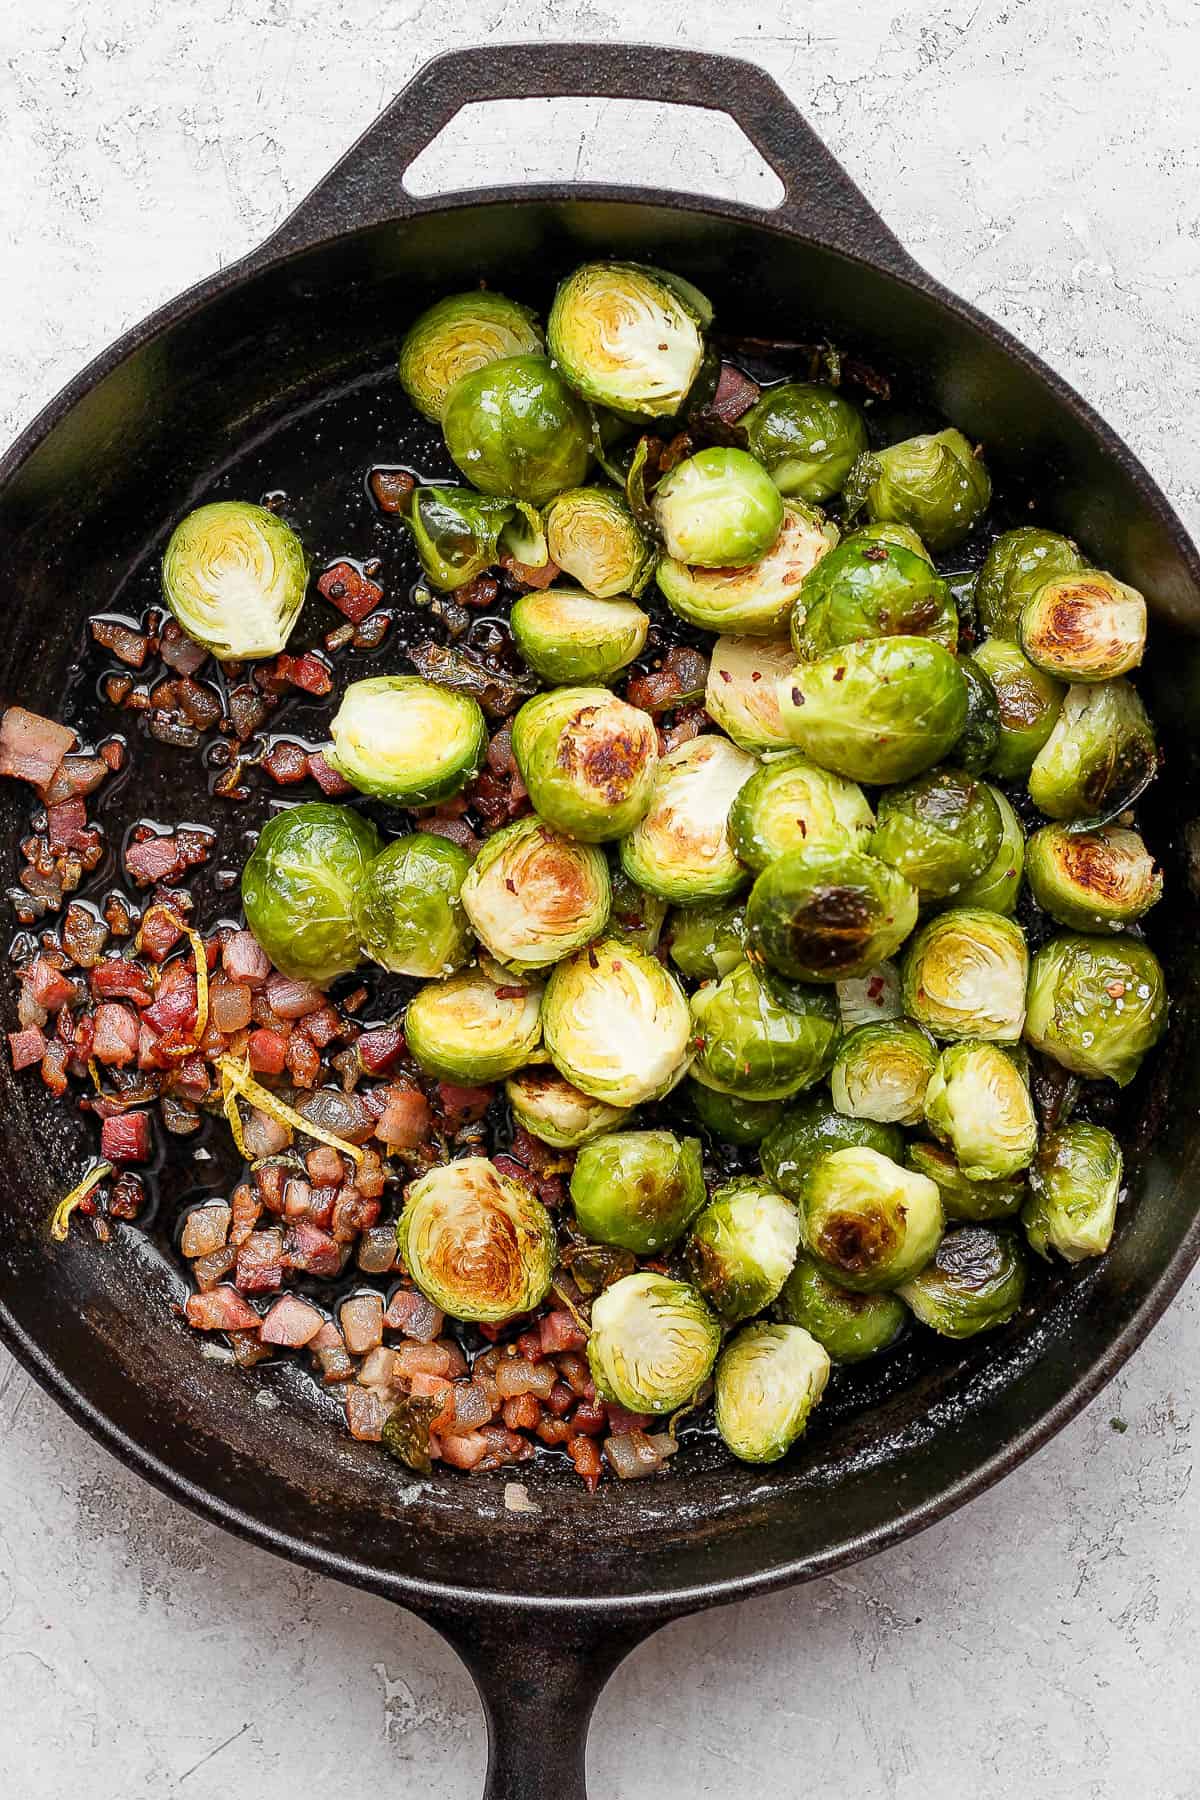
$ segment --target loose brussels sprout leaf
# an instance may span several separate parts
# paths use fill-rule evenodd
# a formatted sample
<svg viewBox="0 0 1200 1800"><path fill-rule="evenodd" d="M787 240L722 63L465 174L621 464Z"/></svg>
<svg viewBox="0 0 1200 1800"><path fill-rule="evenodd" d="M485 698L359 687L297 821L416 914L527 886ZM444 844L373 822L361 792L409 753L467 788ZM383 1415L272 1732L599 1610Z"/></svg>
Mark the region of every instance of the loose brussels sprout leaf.
<svg viewBox="0 0 1200 1800"><path fill-rule="evenodd" d="M907 1146L904 1157L905 1164L934 1180L940 1191L944 1211L948 1219L984 1222L1015 1217L1020 1211L1027 1194L1023 1177L1007 1178L969 1179L958 1165L952 1153L942 1145L924 1141L914 1141Z"/></svg>
<svg viewBox="0 0 1200 1800"><path fill-rule="evenodd" d="M447 449L466 480L486 494L514 497L540 507L559 493L582 483L592 461L592 426L588 409L545 357L524 354L493 363L459 379L445 400L442 423Z"/></svg>
<svg viewBox="0 0 1200 1800"><path fill-rule="evenodd" d="M354 918L359 944L364 954L391 972L426 979L451 974L469 960L475 941L459 894L472 863L464 848L438 835L419 832L394 840L370 865L354 896Z"/></svg>
<svg viewBox="0 0 1200 1800"><path fill-rule="evenodd" d="M691 1023L686 1001L674 977L654 957L617 938L608 937L555 966L548 983L543 1008L544 1045L561 1074L587 1094L619 1107L634 1106L665 1094L686 1071Z"/></svg>
<svg viewBox="0 0 1200 1800"><path fill-rule="evenodd" d="M1111 1244L1122 1177L1123 1156L1115 1138L1104 1128L1074 1120L1044 1137L1029 1173L1030 1197L1021 1216L1031 1247L1040 1255L1048 1258L1052 1249L1071 1263L1105 1254Z"/></svg>
<svg viewBox="0 0 1200 1800"><path fill-rule="evenodd" d="M809 1170L824 1156L834 1151L864 1146L891 1160L899 1160L903 1150L903 1134L899 1127L843 1115L835 1110L826 1094L817 1093L789 1107L779 1124L770 1131L762 1143L760 1158L764 1172L781 1192L794 1201L800 1199Z"/></svg>
<svg viewBox="0 0 1200 1800"><path fill-rule="evenodd" d="M699 1139L679 1139L673 1132L661 1130L615 1131L594 1137L581 1148L571 1176L570 1191L579 1229L590 1239L647 1256L664 1250L676 1241L705 1203L706 1194Z"/></svg>
<svg viewBox="0 0 1200 1800"><path fill-rule="evenodd" d="M994 1230L982 1225L967 1224L946 1232L930 1264L901 1287L900 1293L916 1318L939 1334L958 1341L1008 1322L1020 1306L1026 1279L1026 1259L1013 1233Z"/></svg>
<svg viewBox="0 0 1200 1800"><path fill-rule="evenodd" d="M967 1040L944 1049L926 1091L926 1122L937 1137L948 1143L968 1180L1010 1177L1028 1166L1037 1144L1037 1121L1030 1092L1017 1060L998 1043Z"/></svg>
<svg viewBox="0 0 1200 1800"><path fill-rule="evenodd" d="M380 1436L381 1447L390 1455L418 1474L429 1475L433 1466L430 1441L433 1422L441 1414L444 1404L442 1397L424 1397L408 1394L399 1397L384 1421Z"/></svg>
<svg viewBox="0 0 1200 1800"><path fill-rule="evenodd" d="M1162 895L1162 874L1138 832L1113 825L1089 832L1073 832L1057 823L1035 831L1027 846L1027 873L1030 890L1038 904L1063 926L1087 932L1116 931L1142 917Z"/></svg>
<svg viewBox="0 0 1200 1800"><path fill-rule="evenodd" d="M657 948L668 909L665 902L650 894L627 876L617 860L610 867L610 882L612 899L609 923L609 935L627 940L648 953Z"/></svg>
<svg viewBox="0 0 1200 1800"><path fill-rule="evenodd" d="M209 503L187 514L172 533L163 555L162 593L177 622L187 634L222 661L241 660L275 655L285 647L302 605L307 587L308 565L302 542L289 525L266 507L228 500Z"/></svg>
<svg viewBox="0 0 1200 1800"><path fill-rule="evenodd" d="M991 789L960 770L944 766L881 794L870 852L899 871L917 890L922 903L948 898L990 867L1000 846L1002 832L1000 814Z"/></svg>
<svg viewBox="0 0 1200 1800"><path fill-rule="evenodd" d="M692 1279L726 1324L735 1324L765 1309L778 1295L793 1266L799 1247L799 1220L794 1206L761 1177L745 1176L729 1181L714 1191L709 1203L695 1220L685 1249L685 1261Z"/></svg>
<svg viewBox="0 0 1200 1800"><path fill-rule="evenodd" d="M777 693L778 680L794 667L794 656L787 638L769 639L751 636L722 636L715 641L709 666L704 704L710 718L743 750L753 754L789 749L792 741L781 725Z"/></svg>
<svg viewBox="0 0 1200 1800"><path fill-rule="evenodd" d="M360 959L354 913L355 897L382 843L373 824L348 807L315 802L292 807L269 818L242 872L241 893L248 926L277 969L294 980L309 980L323 986L357 966Z"/></svg>
<svg viewBox="0 0 1200 1800"><path fill-rule="evenodd" d="M543 338L531 310L500 295L483 289L443 298L421 313L409 328L401 344L399 355L399 379L410 400L425 417L440 424L448 395L458 380L494 362L543 351Z"/></svg>
<svg viewBox="0 0 1200 1800"><path fill-rule="evenodd" d="M745 912L749 953L790 979L831 983L866 971L897 951L917 921L918 894L898 872L877 859L849 849L819 848L787 852L762 871L755 881Z"/></svg>
<svg viewBox="0 0 1200 1800"><path fill-rule="evenodd" d="M895 1288L926 1264L934 1252L944 1227L938 1187L926 1177L902 1167L874 1149L864 1146L840 1149L825 1154L810 1168L799 1195L802 1237L805 1248L825 1274L845 1287L864 1292Z"/></svg>
<svg viewBox="0 0 1200 1800"><path fill-rule="evenodd" d="M784 519L783 499L768 474L754 458L737 448L709 447L679 462L661 481L654 495L654 515L669 557L688 566L740 569L765 555L775 543Z"/></svg>
<svg viewBox="0 0 1200 1800"><path fill-rule="evenodd" d="M748 1146L758 1143L779 1122L783 1110L780 1102L747 1100L712 1089L688 1077L687 1098L698 1122L717 1142Z"/></svg>
<svg viewBox="0 0 1200 1800"><path fill-rule="evenodd" d="M981 643L971 659L991 683L998 707L998 739L987 770L1001 780L1024 780L1057 722L1065 694L1062 685L1029 662L1017 643L994 638Z"/></svg>
<svg viewBox="0 0 1200 1800"><path fill-rule="evenodd" d="M813 761L853 780L882 785L908 780L941 760L961 735L967 716L967 685L955 658L941 644L920 638L888 637L847 646L832 655L801 666L779 683L780 716L793 740Z"/></svg>
<svg viewBox="0 0 1200 1800"><path fill-rule="evenodd" d="M999 700L990 678L976 660L969 656L961 656L958 664L967 684L967 717L965 726L954 747L955 761L970 774L982 774L991 768L1000 744L1000 715Z"/></svg>
<svg viewBox="0 0 1200 1800"><path fill-rule="evenodd" d="M929 1036L918 1026L905 1020L859 1026L841 1041L832 1067L830 1079L832 1101L839 1112L884 1123L917 1124L923 1119L925 1091L938 1059L938 1051Z"/></svg>
<svg viewBox="0 0 1200 1800"><path fill-rule="evenodd" d="M539 1043L541 989L534 983L522 985L498 983L481 968L471 968L421 988L408 1005L404 1023L407 1046L423 1070L439 1079L472 1086L500 1079L523 1067Z"/></svg>
<svg viewBox="0 0 1200 1800"><path fill-rule="evenodd" d="M1071 574L1084 566L1075 544L1061 535L1035 527L1021 527L1001 535L991 546L977 577L974 599L981 625L990 634L1002 639L1016 640L1022 610L1037 588L1051 576Z"/></svg>
<svg viewBox="0 0 1200 1800"><path fill-rule="evenodd" d="M589 400L626 416L668 417L679 411L700 370L705 350L701 333L712 314L707 302L694 288L653 268L629 262L591 262L577 269L559 285L549 316L548 337L552 356L573 386Z"/></svg>
<svg viewBox="0 0 1200 1800"><path fill-rule="evenodd" d="M506 1095L516 1122L532 1135L554 1148L568 1149L578 1147L604 1132L612 1131L623 1125L630 1116L629 1110L610 1106L585 1094L550 1068L530 1067L509 1078L506 1084Z"/></svg>
<svg viewBox="0 0 1200 1800"><path fill-rule="evenodd" d="M1036 589L1021 611L1020 640L1028 659L1046 672L1068 682L1099 682L1123 675L1139 665L1144 652L1147 623L1146 602L1140 593L1101 570L1085 569L1075 573L1052 576Z"/></svg>
<svg viewBox="0 0 1200 1800"><path fill-rule="evenodd" d="M925 558L897 545L865 542L855 533L820 561L804 581L792 622L792 640L798 656L807 662L826 656L847 644L880 637L920 637L941 643L951 654L957 649L959 621L950 590Z"/></svg>
<svg viewBox="0 0 1200 1800"><path fill-rule="evenodd" d="M488 1323L505 1320L537 1307L549 1289L557 1259L556 1233L550 1215L526 1185L501 1173L486 1157L467 1157L433 1169L410 1185L397 1227L397 1247L411 1277L424 1296L451 1318Z"/></svg>
<svg viewBox="0 0 1200 1800"><path fill-rule="evenodd" d="M550 559L566 574L597 599L639 595L649 581L655 562L654 553L625 500L617 492L595 486L570 489L552 499L544 519Z"/></svg>
<svg viewBox="0 0 1200 1800"><path fill-rule="evenodd" d="M659 761L649 808L620 846L621 867L632 880L661 898L679 904L727 897L744 885L747 876L728 838L729 810L739 790L758 766L754 759L723 738L705 734L677 747Z"/></svg>
<svg viewBox="0 0 1200 1800"><path fill-rule="evenodd" d="M486 839L462 883L462 904L481 942L504 967L523 973L544 968L584 945L606 927L610 906L609 872L603 852L591 845L579 844L531 814L501 829Z"/></svg>
<svg viewBox="0 0 1200 1800"><path fill-rule="evenodd" d="M735 798L729 817L729 834L739 859L751 869L759 871L791 850L845 847L868 852L875 821L870 806L858 785L823 769L798 753L773 758L748 779Z"/></svg>
<svg viewBox="0 0 1200 1800"><path fill-rule="evenodd" d="M891 1292L857 1293L832 1281L808 1255L802 1252L782 1290L775 1309L782 1322L805 1329L823 1347L834 1363L855 1363L887 1349L902 1332L908 1315L902 1302Z"/></svg>
<svg viewBox="0 0 1200 1800"><path fill-rule="evenodd" d="M478 703L468 695L452 692L415 676L391 675L358 680L347 688L330 727L332 745L325 758L347 781L364 793L410 806L427 805L455 793L482 765L488 742L485 722Z"/></svg>
<svg viewBox="0 0 1200 1800"><path fill-rule="evenodd" d="M1149 947L1136 939L1065 935L1052 940L1034 955L1030 974L1025 1034L1029 1043L1067 1069L1086 1078L1110 1078L1123 1088L1132 1080L1148 1050L1157 1042L1166 1026L1167 1003L1161 966Z"/></svg>
<svg viewBox="0 0 1200 1800"><path fill-rule="evenodd" d="M782 494L819 504L841 491L853 463L869 447L862 413L833 387L812 383L786 383L770 388L741 421L749 451L766 467Z"/></svg>
<svg viewBox="0 0 1200 1800"><path fill-rule="evenodd" d="M783 521L772 547L758 560L739 568L701 568L665 556L656 571L657 584L672 609L688 623L717 632L772 637L786 628L796 602L801 581L838 540L837 526L795 502L784 506Z"/></svg>
<svg viewBox="0 0 1200 1800"><path fill-rule="evenodd" d="M1028 957L1023 931L1014 921L988 909L953 908L928 921L909 947L903 965L904 1011L939 1039L979 1039L1010 1043L1019 1041L1024 1023Z"/></svg>
<svg viewBox="0 0 1200 1800"><path fill-rule="evenodd" d="M671 959L688 980L705 981L721 978L739 965L745 958L745 911L741 905L716 903L688 907L672 913L667 934L667 946Z"/></svg>
<svg viewBox="0 0 1200 1800"><path fill-rule="evenodd" d="M623 836L636 825L650 806L658 760L658 736L651 716L598 687L569 687L538 695L522 706L513 723L512 747L520 772L537 812L552 826L590 844Z"/></svg>
<svg viewBox="0 0 1200 1800"><path fill-rule="evenodd" d="M965 908L983 909L1009 915L1015 911L1024 867L1026 850L1024 832L1017 816L1007 799L998 788L992 787L990 791L999 813L1001 824L1000 845L991 863L978 877L962 886L955 898L958 905Z"/></svg>
<svg viewBox="0 0 1200 1800"><path fill-rule="evenodd" d="M1157 773L1158 754L1153 728L1137 693L1126 681L1120 680L1070 687L1052 732L1035 759L1029 775L1029 792L1037 808L1053 819L1088 820L1091 825L1103 825L1133 804Z"/></svg>
<svg viewBox="0 0 1200 1800"><path fill-rule="evenodd" d="M501 535L514 517L515 507L511 500L478 494L466 487L442 485L416 488L411 497L407 519L422 568L430 584L448 593L470 582L499 561Z"/></svg>
<svg viewBox="0 0 1200 1800"><path fill-rule="evenodd" d="M701 1295L689 1284L646 1271L622 1277L598 1295L593 1304L587 1356L592 1375L600 1395L634 1412L667 1413L688 1402L710 1375L720 1344L720 1325Z"/></svg>
<svg viewBox="0 0 1200 1800"><path fill-rule="evenodd" d="M739 1460L757 1464L778 1462L801 1436L827 1382L830 1366L828 1354L810 1333L794 1325L755 1323L747 1326L729 1342L718 1360L715 1381L715 1414L718 1430L727 1447Z"/></svg>
<svg viewBox="0 0 1200 1800"><path fill-rule="evenodd" d="M900 973L894 962L885 961L861 975L837 981L836 990L843 1031L849 1031L860 1025L878 1023L900 1018L903 1014Z"/></svg>
<svg viewBox="0 0 1200 1800"><path fill-rule="evenodd" d="M717 983L703 986L692 999L696 1055L691 1072L696 1081L746 1100L783 1099L818 1081L827 1072L839 1032L837 1004L826 990L771 984L748 963L743 962Z"/></svg>
<svg viewBox="0 0 1200 1800"><path fill-rule="evenodd" d="M524 594L512 607L510 622L514 639L526 662L545 680L556 683L607 683L640 654L644 646L650 618L631 601L599 600L561 588Z"/></svg>
<svg viewBox="0 0 1200 1800"><path fill-rule="evenodd" d="M922 434L874 453L867 497L868 514L873 521L890 520L910 525L934 553L949 549L970 533L990 504L991 486L988 470L961 432L951 429L934 434Z"/></svg>

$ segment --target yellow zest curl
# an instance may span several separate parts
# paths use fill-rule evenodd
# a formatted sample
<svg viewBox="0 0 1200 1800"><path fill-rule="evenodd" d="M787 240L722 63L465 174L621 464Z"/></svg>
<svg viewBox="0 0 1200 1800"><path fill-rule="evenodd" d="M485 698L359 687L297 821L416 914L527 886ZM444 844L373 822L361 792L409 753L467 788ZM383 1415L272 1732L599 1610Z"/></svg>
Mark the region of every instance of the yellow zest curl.
<svg viewBox="0 0 1200 1800"><path fill-rule="evenodd" d="M67 1240L71 1215L83 1200L99 1185L114 1173L113 1165L106 1161L99 1161L90 1168L83 1178L57 1205L52 1215L49 1228L52 1238L60 1243Z"/></svg>
<svg viewBox="0 0 1200 1800"><path fill-rule="evenodd" d="M358 1166L364 1159L364 1150L313 1124L254 1079L247 1064L227 1055L216 1058L216 1065L221 1075L224 1088L224 1108L240 1152L245 1156L246 1152L239 1118L237 1126L233 1124L239 1098L292 1130L324 1144L347 1156Z"/></svg>

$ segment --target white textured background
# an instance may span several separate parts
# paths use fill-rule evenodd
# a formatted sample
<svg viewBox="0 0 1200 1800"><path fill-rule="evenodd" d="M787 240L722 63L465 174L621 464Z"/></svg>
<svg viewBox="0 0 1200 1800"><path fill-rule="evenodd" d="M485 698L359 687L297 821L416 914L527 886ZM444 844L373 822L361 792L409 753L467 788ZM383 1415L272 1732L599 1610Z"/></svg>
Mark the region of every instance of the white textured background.
<svg viewBox="0 0 1200 1800"><path fill-rule="evenodd" d="M922 263L1034 345L1098 406L1143 456L1194 529L1200 524L1200 240L1199 19L1194 0L805 0L680 0L504 4L464 0L13 0L0 11L0 437L9 438L78 366L147 310L265 236L426 56L453 45L525 36L650 39L742 53L771 68ZM978 1503L912 1543L825 1583L670 1627L621 1669L597 1712L589 1767L596 1800L723 1796L749 1784L759 1800L1012 1800L1198 1800L1200 1525L1193 1496L1200 1304L1194 1284L1123 1377L1043 1454ZM123 1471L62 1417L0 1352L0 1792L14 1800L56 1800L80 1778L89 1800L293 1800L297 1797L474 1800L483 1774L484 1733L465 1674L430 1631L388 1606L303 1574L199 1524ZM705 117L670 137L615 102L541 120L500 108L471 142L424 158L428 186L507 176L611 173L763 200L770 186L736 137Z"/></svg>

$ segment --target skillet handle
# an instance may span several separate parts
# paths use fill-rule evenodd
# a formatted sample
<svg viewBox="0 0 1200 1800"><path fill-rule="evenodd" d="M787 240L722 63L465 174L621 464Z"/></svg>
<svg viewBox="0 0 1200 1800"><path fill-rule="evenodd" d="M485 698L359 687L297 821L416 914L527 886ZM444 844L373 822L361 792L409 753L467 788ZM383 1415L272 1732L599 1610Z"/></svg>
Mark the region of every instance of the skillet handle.
<svg viewBox="0 0 1200 1800"><path fill-rule="evenodd" d="M428 62L250 260L306 248L332 236L389 220L403 219L444 204L442 197L425 200L406 192L402 179L411 164L469 102L519 98L605 97L674 103L723 112L733 118L782 182L785 195L778 209L763 214L833 249L862 257L910 279L921 271L772 77L747 60L689 50L621 43L528 43L450 51Z"/></svg>

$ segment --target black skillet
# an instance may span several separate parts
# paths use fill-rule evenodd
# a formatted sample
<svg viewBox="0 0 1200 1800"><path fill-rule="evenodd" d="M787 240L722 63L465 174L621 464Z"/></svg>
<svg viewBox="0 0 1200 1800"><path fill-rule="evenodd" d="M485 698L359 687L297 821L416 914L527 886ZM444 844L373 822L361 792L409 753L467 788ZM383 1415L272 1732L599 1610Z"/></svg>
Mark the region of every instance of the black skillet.
<svg viewBox="0 0 1200 1800"><path fill-rule="evenodd" d="M0 1260L0 1336L30 1373L115 1454L171 1495L257 1544L414 1609L450 1638L476 1677L489 1723L491 1797L582 1796L587 1722L604 1680L627 1651L667 1619L846 1566L946 1515L1036 1450L1099 1390L1154 1324L1200 1253L1194 1198L1199 1155L1194 905L1176 844L1192 803L1188 729L1200 562L1166 499L1122 442L1044 364L918 268L771 80L749 64L689 52L597 44L506 47L449 54L428 65L266 244L140 324L68 386L0 463L0 574L9 620L0 651L0 695L87 726L99 720L91 687L74 673L86 614L98 608L136 609L153 597L153 564L170 521L215 486L247 495L278 485L320 507L325 551L364 549L358 474L370 461L405 461L415 445L390 369L400 328L429 299L480 279L543 305L559 273L589 255L616 252L659 262L691 277L715 299L722 329L801 339L818 331L889 371L906 399L981 438L1011 513L1065 529L1153 599L1155 656L1142 681L1162 726L1169 768L1147 823L1171 879L1154 931L1175 1000L1171 1040L1134 1098L1132 1188L1113 1253L1100 1264L1042 1278L1020 1319L961 1349L921 1339L835 1389L797 1453L770 1471L733 1465L704 1439L689 1443L668 1481L603 1485L595 1497L551 1466L527 1476L537 1514L505 1511L502 1481L446 1474L409 1482L375 1449L348 1441L302 1371L268 1367L246 1374L203 1358L172 1306L183 1290L166 1227L188 1177L164 1170L157 1228L125 1230L105 1249L78 1232L61 1248L47 1240L46 1215L92 1148L84 1122L46 1102L36 1082L1 1073L6 1201ZM466 101L584 94L682 103L729 111L783 180L778 212L613 185L510 187L420 201L401 187L404 170ZM218 814L189 757L143 745L108 817ZM3 840L14 846L29 812L10 783L0 799ZM252 807L224 832L227 846L262 816ZM283 1402L270 1412L250 1402L261 1384ZM14 1025L12 986L3 984L4 1029ZM354 488L342 542L336 504Z"/></svg>

